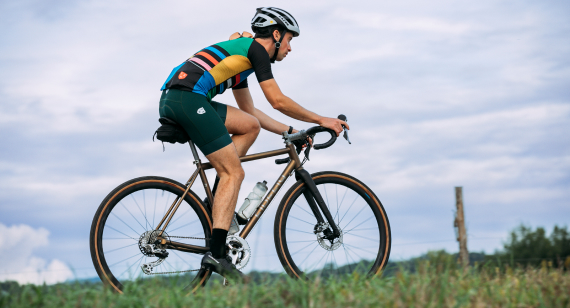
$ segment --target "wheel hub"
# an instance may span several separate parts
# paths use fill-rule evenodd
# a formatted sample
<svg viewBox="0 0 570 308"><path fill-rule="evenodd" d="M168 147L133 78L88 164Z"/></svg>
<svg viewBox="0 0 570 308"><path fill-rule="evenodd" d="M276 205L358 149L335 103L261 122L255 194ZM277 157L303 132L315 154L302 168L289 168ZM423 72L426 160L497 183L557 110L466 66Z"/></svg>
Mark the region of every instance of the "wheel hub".
<svg viewBox="0 0 570 308"><path fill-rule="evenodd" d="M140 250L145 256L150 257L163 257L165 253L168 254L165 249L164 245L161 244L157 239L161 232L161 231L157 230L145 231L140 237L138 245ZM162 238L168 238L168 234L165 232L162 233Z"/></svg>
<svg viewBox="0 0 570 308"><path fill-rule="evenodd" d="M343 241L343 234L342 230L339 230L340 234L338 237L331 237L330 233L329 224L327 223L319 223L314 227L314 232L317 238L319 245L326 250L331 251L338 249L342 245Z"/></svg>

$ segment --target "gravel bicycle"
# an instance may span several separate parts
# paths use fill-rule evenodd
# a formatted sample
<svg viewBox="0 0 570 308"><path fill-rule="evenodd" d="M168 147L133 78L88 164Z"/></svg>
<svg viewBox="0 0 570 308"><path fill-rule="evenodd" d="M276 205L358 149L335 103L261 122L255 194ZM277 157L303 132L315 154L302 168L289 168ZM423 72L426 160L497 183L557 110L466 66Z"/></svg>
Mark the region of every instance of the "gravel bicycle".
<svg viewBox="0 0 570 308"><path fill-rule="evenodd" d="M319 126L291 134L283 132L284 148L240 157L241 163L282 155L289 155L274 162L287 165L253 215L240 231L227 237L227 251L238 269L243 269L249 262L252 252L246 239L287 179L294 174L296 181L284 195L276 213L274 227L274 241L278 257L288 275L295 278L306 278L348 274L356 271L371 276L379 275L388 262L391 246L391 236L388 218L381 202L370 188L353 176L333 171L327 171L310 174L303 166L307 162L311 148L318 150L327 148L334 144L337 138L335 131ZM209 251L209 243L212 230L211 201L201 200L191 189L197 177L201 178L208 200L214 200L215 194L211 189L205 171L214 167L208 162L201 162L194 144L177 124L168 119L160 118L161 123L169 123L176 133L185 137L177 139L181 143L189 142L196 170L185 184L164 177L148 176L132 179L120 185L108 194L99 206L92 223L90 235L90 248L93 263L101 280L117 292L123 293L125 283L134 279L155 276L176 280L180 287L191 292L206 284L212 273L208 268L201 268L200 263L203 254ZM307 141L307 137L314 138L317 133L329 133L331 137L327 142L311 146ZM299 156L305 145L304 156L302 161ZM346 128L343 135L349 141ZM347 119L341 114L340 119Z"/></svg>

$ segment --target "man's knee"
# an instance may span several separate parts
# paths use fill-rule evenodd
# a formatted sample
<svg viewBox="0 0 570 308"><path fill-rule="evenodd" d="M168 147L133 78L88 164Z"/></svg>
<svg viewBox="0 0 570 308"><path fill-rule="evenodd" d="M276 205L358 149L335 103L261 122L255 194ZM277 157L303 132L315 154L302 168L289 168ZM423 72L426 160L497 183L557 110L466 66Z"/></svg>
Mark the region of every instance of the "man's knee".
<svg viewBox="0 0 570 308"><path fill-rule="evenodd" d="M252 116L251 118L252 118L250 122L249 120L249 132L253 134L258 135L261 129L261 126L257 118L256 118Z"/></svg>
<svg viewBox="0 0 570 308"><path fill-rule="evenodd" d="M218 177L219 175L221 179L226 178L236 182L241 183L245 177L245 173L244 170L239 161L237 161L237 163L232 164L228 166L225 167L223 171L218 172Z"/></svg>
<svg viewBox="0 0 570 308"><path fill-rule="evenodd" d="M233 172L231 172L230 176L231 176L237 181L240 183L244 180L245 176L245 174L244 170L240 164L238 168L234 168Z"/></svg>

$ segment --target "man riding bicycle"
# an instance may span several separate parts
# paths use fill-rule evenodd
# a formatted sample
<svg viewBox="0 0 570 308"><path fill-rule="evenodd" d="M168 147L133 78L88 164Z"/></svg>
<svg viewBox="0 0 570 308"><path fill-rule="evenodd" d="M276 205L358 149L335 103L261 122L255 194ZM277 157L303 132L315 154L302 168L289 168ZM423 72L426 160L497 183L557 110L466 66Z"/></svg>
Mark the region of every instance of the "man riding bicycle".
<svg viewBox="0 0 570 308"><path fill-rule="evenodd" d="M226 257L226 238L233 218L240 186L244 178L244 172L239 157L245 155L257 137L261 128L277 134L287 131L296 132L292 127L277 121L255 108L248 87L247 77L254 72L264 94L271 106L291 118L310 123L315 123L333 130L338 134L343 131L343 125L349 128L347 123L336 118L323 117L304 108L282 93L272 74L271 63L283 60L291 50L291 40L300 34L298 24L290 13L274 7L258 8L250 24L255 34L254 38L241 36L235 39L218 43L203 49L172 70L162 89L159 111L161 117L165 117L175 121L183 128L216 170L217 176L214 186L215 197L212 209L213 229L210 244L210 252L206 253L202 260L202 265L207 266L224 277L242 279L243 275ZM211 99L222 92L231 87L239 109L216 102Z"/></svg>

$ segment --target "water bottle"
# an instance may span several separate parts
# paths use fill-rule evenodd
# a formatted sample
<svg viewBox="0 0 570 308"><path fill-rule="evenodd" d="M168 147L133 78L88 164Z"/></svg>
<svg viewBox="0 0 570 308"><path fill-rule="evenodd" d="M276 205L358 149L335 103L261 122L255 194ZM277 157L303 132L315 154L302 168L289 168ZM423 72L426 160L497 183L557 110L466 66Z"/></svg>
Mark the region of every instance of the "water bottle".
<svg viewBox="0 0 570 308"><path fill-rule="evenodd" d="M268 190L266 181L258 182L255 186L253 190L248 196L245 200L243 204L237 214L244 220L249 220L253 215L262 201L263 197Z"/></svg>

